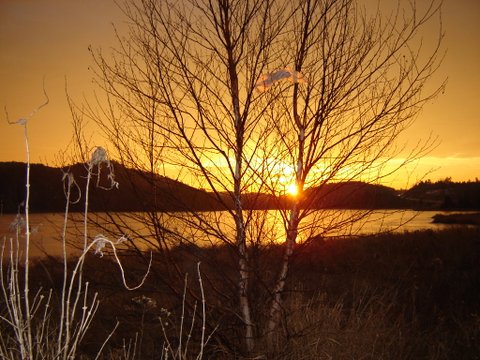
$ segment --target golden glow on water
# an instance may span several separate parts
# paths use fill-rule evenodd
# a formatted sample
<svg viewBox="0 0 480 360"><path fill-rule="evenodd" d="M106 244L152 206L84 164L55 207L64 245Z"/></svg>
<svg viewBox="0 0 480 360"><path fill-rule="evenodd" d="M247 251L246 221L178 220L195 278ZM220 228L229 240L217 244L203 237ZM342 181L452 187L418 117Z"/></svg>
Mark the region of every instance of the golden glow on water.
<svg viewBox="0 0 480 360"><path fill-rule="evenodd" d="M449 228L448 225L432 223L432 216L442 212L434 211L428 211L416 212L412 210L401 211L397 210L381 210L372 212L352 210L325 210L312 213L304 223L310 223L314 221L316 225L307 227L301 225L297 241L300 243L317 234L324 235L326 239L333 239L337 236L341 236L378 233L384 231L392 231L397 232L423 230L428 229L437 230ZM140 213L110 213L118 223L124 225L119 228L110 224L110 219L105 213L94 213L89 215L92 219L89 223L89 234L93 236L101 233L113 240L125 235L130 239L140 248L147 250L151 248L145 241L155 242L155 232L148 223L146 214ZM196 227L186 226L176 215L168 214L162 214L170 225L171 229L186 239L195 239L196 244L200 246L206 246L222 244L222 240L213 234L223 234L224 238L231 240L235 238L235 225L233 220L227 212L206 212L201 215L215 231L210 234L205 233L201 234ZM51 256L61 256L62 250L60 235L64 218L62 213L53 214L31 214L32 241L30 255L34 257L41 257L47 254ZM281 243L285 241L285 232L280 211L272 210L267 212L261 211L254 211L247 226L247 238L252 239L260 239L266 243ZM70 214L67 232L67 239L68 255L79 254L78 244L83 243L83 233L82 214ZM16 245L15 232L11 225L15 218L15 214L7 214L0 217L0 246L5 245L4 257L9 253L10 239ZM23 245L23 234L21 231L18 244L21 252ZM350 222L357 214L361 217L358 221ZM113 231L113 235L106 230ZM99 224L102 228L98 227L95 223ZM124 248L123 244L120 249Z"/></svg>

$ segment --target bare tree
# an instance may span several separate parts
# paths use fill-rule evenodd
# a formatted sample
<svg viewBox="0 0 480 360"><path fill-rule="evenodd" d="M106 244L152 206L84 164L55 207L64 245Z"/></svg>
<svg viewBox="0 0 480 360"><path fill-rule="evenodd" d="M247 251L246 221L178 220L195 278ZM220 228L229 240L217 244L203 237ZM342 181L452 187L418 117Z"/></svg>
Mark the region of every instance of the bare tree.
<svg viewBox="0 0 480 360"><path fill-rule="evenodd" d="M282 303L281 298L288 272L289 260L296 242L300 223L317 208L314 204L321 203L322 189L327 183L360 179L367 182L378 182L388 174L397 170L425 152L431 143L427 142L414 148L397 167L388 167L388 161L398 155L396 139L411 123L426 102L434 98L444 88L444 83L426 92L425 85L440 64L442 56L440 45L443 36L441 26L433 44L425 45L417 36L420 30L435 16L439 16L440 3L431 2L421 12L415 3L410 3L408 10L397 7L390 16L383 18L377 13L369 18L365 10L354 1L346 0L305 0L291 17L292 25L286 36L292 46L288 53L288 63L293 64L293 73L301 73L308 82L294 83L286 96L283 89L278 90L277 102L271 102L277 117L271 123L276 125L277 133L276 142L282 144L283 153L280 161L287 163L294 169L295 183L299 193L286 215L286 232L284 258L274 289L268 329L271 333L277 326ZM364 214L358 213L347 219L348 223L356 220ZM311 215L309 221L319 223ZM307 192L314 187L315 192ZM322 216L319 211L314 216Z"/></svg>
<svg viewBox="0 0 480 360"><path fill-rule="evenodd" d="M177 168L179 178L211 192L225 215L197 212L175 215L196 233L175 232L168 223L171 218L159 215L155 206L148 209L154 236L148 238L151 244L166 252L172 244L184 241L200 243L201 239L225 245L236 260L237 308L228 309L242 320L245 353L252 354L259 350L259 339L266 336L272 344L281 320L283 299L290 263L300 232L326 232L332 227L318 228L319 208L328 184L356 180L375 183L423 153L429 146L418 146L404 157L405 161L395 168L386 167L398 150L395 140L412 122L425 103L436 96L444 84L426 90L426 85L441 62L441 25L434 45L421 42L421 30L439 17L441 3L433 0L422 10L412 1L408 9L398 8L386 17L377 11L370 14L354 0L304 0L296 2L281 0L205 0L167 1L144 0L124 3L122 7L129 22L128 36L118 35L118 46L112 54L92 51L96 66L96 77L105 97L85 112L100 125L116 150L120 161L127 166L148 171L153 190L156 176ZM283 258L273 279L258 271L257 249L274 238L265 213L251 210L262 206L260 193L282 194L280 224L284 225ZM291 181L299 194L285 201L285 188ZM254 298L259 288L268 295L269 300ZM233 230L223 220L226 213L232 218ZM350 224L362 215L355 214L344 221Z"/></svg>

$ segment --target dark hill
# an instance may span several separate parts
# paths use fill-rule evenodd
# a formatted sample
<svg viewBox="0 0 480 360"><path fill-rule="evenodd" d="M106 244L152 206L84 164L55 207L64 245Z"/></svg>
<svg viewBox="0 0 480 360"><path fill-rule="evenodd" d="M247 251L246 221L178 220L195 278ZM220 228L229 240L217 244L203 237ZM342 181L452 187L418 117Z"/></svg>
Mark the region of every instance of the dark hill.
<svg viewBox="0 0 480 360"><path fill-rule="evenodd" d="M447 178L447 179L435 182L427 180L419 183L404 193L404 197L415 200L418 208L423 209L458 210L480 210L480 181L458 182L454 182Z"/></svg>
<svg viewBox="0 0 480 360"><path fill-rule="evenodd" d="M191 187L181 182L154 174L126 168L114 162L115 180L119 183L119 187L106 191L100 186L109 186L108 169L103 168L99 178L95 175L91 181L89 197L89 211L184 211L223 210L233 207L233 200L228 193L220 193L220 201L211 193ZM394 189L383 186L367 184L360 182L345 182L325 185L321 187L306 190L303 197L303 206L318 209L331 208L343 209L411 208L411 202L399 197ZM30 211L35 212L64 212L65 206L64 185L62 181L63 175L67 169L56 168L38 164L31 164L31 180ZM0 201L4 213L13 213L18 211L19 206L25 199L26 164L17 162L0 163ZM272 195L252 193L243 195L244 209L264 209L287 208L292 199L288 197L277 198ZM83 164L76 164L67 168L73 175L81 190L82 199L79 203L70 205L71 211L84 211L87 170ZM73 199L78 198L78 189L71 194Z"/></svg>
<svg viewBox="0 0 480 360"><path fill-rule="evenodd" d="M65 207L65 202L62 187L62 173L59 169L53 168L39 164L32 164L30 168L31 187L30 198L30 208L32 212L47 211L62 211ZM0 200L3 212L8 213L12 213L17 212L24 202L26 190L26 164L17 162L5 162L0 164Z"/></svg>
<svg viewBox="0 0 480 360"><path fill-rule="evenodd" d="M307 190L305 195L307 206L316 209L392 209L407 208L411 207L411 202L399 196L397 191L392 188L380 185L374 185L361 182L349 182L326 184L324 186Z"/></svg>
<svg viewBox="0 0 480 360"><path fill-rule="evenodd" d="M114 164L115 174L115 180L119 182L119 187L107 191L97 186L97 176L92 177L89 198L89 210L94 211L144 211L148 210L163 211L208 210L221 209L221 205L207 192L193 188L180 182L164 177L144 172L124 168L118 164ZM30 168L30 211L35 212L63 212L65 208L65 199L62 169L33 163ZM16 212L25 199L26 164L17 162L0 163L0 202L5 213L12 213ZM69 167L69 171L74 174L74 178L82 192L80 203L71 205L71 211L83 211L85 200L85 189L87 178L87 171L83 164L77 164ZM105 186L109 185L107 169L103 169L100 175L99 184ZM73 200L78 197L78 191L74 189L72 195Z"/></svg>

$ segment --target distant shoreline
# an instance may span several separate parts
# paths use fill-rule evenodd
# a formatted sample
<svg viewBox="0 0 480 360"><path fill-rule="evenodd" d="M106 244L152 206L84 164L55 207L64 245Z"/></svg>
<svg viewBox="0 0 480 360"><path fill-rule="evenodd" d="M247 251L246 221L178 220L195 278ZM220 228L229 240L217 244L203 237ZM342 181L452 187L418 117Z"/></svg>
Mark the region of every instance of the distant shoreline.
<svg viewBox="0 0 480 360"><path fill-rule="evenodd" d="M471 225L480 226L480 212L464 213L453 212L448 214L436 214L433 218L433 223L446 224Z"/></svg>

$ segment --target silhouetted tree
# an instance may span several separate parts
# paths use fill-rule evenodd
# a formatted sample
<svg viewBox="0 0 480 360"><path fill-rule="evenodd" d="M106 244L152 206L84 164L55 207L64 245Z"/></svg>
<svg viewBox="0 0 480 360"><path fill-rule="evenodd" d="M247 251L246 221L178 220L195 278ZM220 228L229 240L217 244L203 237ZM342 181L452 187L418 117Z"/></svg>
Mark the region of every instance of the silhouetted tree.
<svg viewBox="0 0 480 360"><path fill-rule="evenodd" d="M406 9L398 7L385 17L378 11L369 12L354 0L206 0L166 1L143 0L126 2L122 7L129 21L128 34L118 36L118 45L111 55L93 51L97 80L105 98L98 98L99 108L90 104L86 114L98 123L116 150L118 159L126 166L146 170L152 174L151 191L156 192L154 175L178 168L179 177L214 193L232 221L225 221L225 214L193 212L171 215L183 223L182 232L172 230L168 218L151 208L143 221L151 225L152 235L142 237L167 255L169 246L181 242L219 242L228 247L235 271L221 274L238 299L216 306L225 317L241 319L244 350L249 355L263 352L262 339L267 338L271 347L282 322L285 288L292 255L302 235L328 231L358 220L364 213L356 213L339 223L332 219L320 222L325 213L315 212L321 199L314 195L306 197L308 187L323 188L328 183L355 179L375 183L419 156L428 148L420 145L405 155L404 149L396 147L396 139L412 122L425 103L435 97L445 84L427 88L427 83L440 64L442 31L440 25L437 39L427 47L421 40L421 31L439 16L440 2L433 0L420 6L411 1ZM272 226L272 214L245 210L244 195L250 192L268 192L283 196L291 182L299 189ZM283 255L275 274L262 271L258 249L282 238ZM389 161L402 150L405 161L393 168L387 168Z"/></svg>

